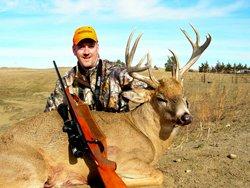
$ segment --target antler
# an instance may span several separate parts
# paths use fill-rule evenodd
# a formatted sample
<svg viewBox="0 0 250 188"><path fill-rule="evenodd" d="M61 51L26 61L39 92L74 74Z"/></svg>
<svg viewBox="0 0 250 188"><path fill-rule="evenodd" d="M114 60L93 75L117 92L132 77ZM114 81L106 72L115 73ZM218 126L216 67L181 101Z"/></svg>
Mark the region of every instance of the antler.
<svg viewBox="0 0 250 188"><path fill-rule="evenodd" d="M128 74L132 77L146 83L153 88L157 88L159 84L157 80L153 77L150 71L152 60L150 54L148 53L143 57L141 59L137 65L133 67L131 65L137 46L142 35L141 33L136 39L130 52L130 45L134 32L132 32L129 37L126 48L125 53L125 60L127 68ZM149 77L144 76L137 73L135 72L141 72L146 70L148 70L149 72ZM141 66L144 61L147 56L147 62L144 67Z"/></svg>
<svg viewBox="0 0 250 188"><path fill-rule="evenodd" d="M179 69L179 62L176 55L175 55L173 51L169 50L172 54L174 59L174 63L176 67L175 75L174 75L177 80L182 79L183 74L190 69L190 68L199 58L204 51L209 45L211 41L211 37L209 33L207 37L206 35L206 41L201 46L199 45L200 39L199 33L197 31L190 23L190 25L194 31L196 36L196 39L195 43L192 41L190 37L185 30L181 29L181 30L186 37L190 43L193 49L193 50L192 54L190 58L186 64L183 68Z"/></svg>

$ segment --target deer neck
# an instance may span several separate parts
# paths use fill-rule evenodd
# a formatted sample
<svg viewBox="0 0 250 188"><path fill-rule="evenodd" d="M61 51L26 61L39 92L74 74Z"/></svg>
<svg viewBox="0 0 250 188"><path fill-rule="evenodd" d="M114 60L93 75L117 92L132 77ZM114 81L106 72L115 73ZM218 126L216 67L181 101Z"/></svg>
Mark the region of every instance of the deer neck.
<svg viewBox="0 0 250 188"><path fill-rule="evenodd" d="M157 134L158 131L159 133L160 127L160 118L158 114L155 111L149 102L147 102L135 109L136 110L131 111L131 115L133 123L137 129L141 131L142 133L148 137L154 136L152 134L152 133Z"/></svg>
<svg viewBox="0 0 250 188"><path fill-rule="evenodd" d="M135 109L135 110L131 111L131 120L136 129L146 136L150 141L155 152L154 154L154 158L152 162L153 163L157 162L159 158L162 154L166 152L167 148L171 145L172 139L176 132L176 128L167 121L164 122L157 111L155 111L151 103L147 102Z"/></svg>

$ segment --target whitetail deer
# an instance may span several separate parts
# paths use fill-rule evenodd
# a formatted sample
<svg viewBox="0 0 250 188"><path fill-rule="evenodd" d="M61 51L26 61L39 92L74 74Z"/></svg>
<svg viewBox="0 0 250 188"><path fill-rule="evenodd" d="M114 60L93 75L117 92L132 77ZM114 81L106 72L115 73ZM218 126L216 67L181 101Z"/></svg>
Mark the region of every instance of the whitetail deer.
<svg viewBox="0 0 250 188"><path fill-rule="evenodd" d="M199 36L197 31L192 27L196 35L196 41L194 44L184 30L182 30L194 49L191 57L184 68L180 69L176 55L172 52L175 60L175 67L172 78L157 81L149 71L149 77L141 76L138 72L149 69L151 60L148 54L147 56L148 62L144 68L140 66L143 60L136 66L132 68L131 64L140 36L136 40L130 52L129 48L132 36L131 34L127 43L126 54L126 62L129 74L133 77L146 83L152 88L147 90L143 90L143 93L136 91L135 95L140 94L145 97L144 103L128 113L119 113L93 112L93 115L101 129L107 137L108 151L108 158L116 162L118 167L116 171L128 186L160 186L163 181L163 173L153 167L160 157L165 153L178 129L182 125L186 125L192 122L192 118L183 95L183 89L181 81L183 75L197 60L202 53L208 46L212 37L208 35L204 44L199 47ZM55 110L51 112L41 114L18 123L1 136L0 173L0 187L53 187L79 185L87 184L87 180L93 170L90 161L74 158L68 150L68 144L67 135L62 132L62 122L61 118ZM143 102L135 97L135 102ZM129 92L123 95L131 96Z"/></svg>

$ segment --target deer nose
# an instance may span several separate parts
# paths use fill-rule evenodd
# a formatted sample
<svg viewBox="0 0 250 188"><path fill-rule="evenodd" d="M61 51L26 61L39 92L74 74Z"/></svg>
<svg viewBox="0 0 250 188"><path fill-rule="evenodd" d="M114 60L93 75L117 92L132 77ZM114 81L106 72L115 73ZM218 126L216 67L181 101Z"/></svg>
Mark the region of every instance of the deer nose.
<svg viewBox="0 0 250 188"><path fill-rule="evenodd" d="M192 121L192 116L190 114L186 113L185 113L179 118L181 119L178 119L177 123L180 125L187 125L191 123Z"/></svg>

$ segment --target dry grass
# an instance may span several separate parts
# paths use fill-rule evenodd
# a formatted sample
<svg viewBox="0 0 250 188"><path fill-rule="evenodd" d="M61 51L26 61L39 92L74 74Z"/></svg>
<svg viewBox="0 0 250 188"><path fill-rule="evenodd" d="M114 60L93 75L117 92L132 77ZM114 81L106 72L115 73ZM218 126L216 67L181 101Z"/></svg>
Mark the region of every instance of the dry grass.
<svg viewBox="0 0 250 188"><path fill-rule="evenodd" d="M184 85L185 93L189 101L191 113L195 116L193 127L204 127L205 123L211 125L211 123L217 124L228 116L230 116L232 120L237 120L239 113L247 115L245 110L240 107L249 102L249 90L250 76L248 75L237 76L237 83L235 83L235 75L209 74L205 74L206 82L202 82L204 79L204 74L196 73L189 73L185 75ZM45 106L46 100L50 93L54 88L55 81L57 77L54 69L37 70L29 69L14 69L2 68L0 71L0 93L1 97L0 102L0 111L2 115L0 123L1 126L16 122L27 117L31 116L43 111ZM158 70L153 70L153 73L158 79L172 75L168 72L167 74L163 69ZM61 74L63 74L70 68L61 68Z"/></svg>
<svg viewBox="0 0 250 188"><path fill-rule="evenodd" d="M53 90L56 78L56 72L52 69L45 70L23 69L19 69L1 68L0 71L0 111L1 115L0 122L0 131L6 129L9 125L36 114L43 111L45 107L46 100L52 90ZM61 72L64 74L68 68L64 68Z"/></svg>
<svg viewBox="0 0 250 188"><path fill-rule="evenodd" d="M205 83L204 80L204 73L193 73L189 72L191 73L186 73L184 80L184 91L190 105L190 110L194 117L194 121L191 126L189 126L182 130L173 147L177 148L181 148L183 143L188 142L193 139L198 140L209 139L211 133L222 126L219 125L229 125L236 124L240 122L247 124L248 118L246 118L250 116L249 112L250 98L249 94L250 88L250 75L241 75L219 74L213 74L211 73L205 74ZM168 71L167 75L164 70L159 70L152 73L158 78L166 77L171 75ZM190 135L192 132L192 136Z"/></svg>

